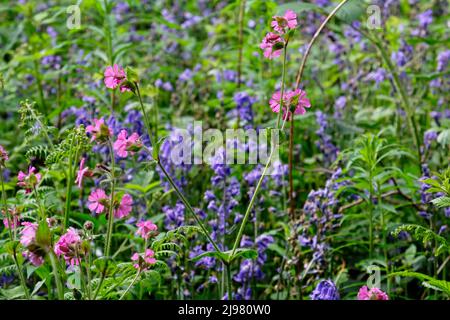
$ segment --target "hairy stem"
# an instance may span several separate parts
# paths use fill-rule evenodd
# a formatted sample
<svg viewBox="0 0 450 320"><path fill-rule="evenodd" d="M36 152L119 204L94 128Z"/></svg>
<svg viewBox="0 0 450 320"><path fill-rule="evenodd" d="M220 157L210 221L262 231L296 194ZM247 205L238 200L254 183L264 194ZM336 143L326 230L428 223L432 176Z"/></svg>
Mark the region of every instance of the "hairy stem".
<svg viewBox="0 0 450 320"><path fill-rule="evenodd" d="M14 249L13 258L15 264L18 271L20 281L22 288L23 288L26 299L29 300L30 298L29 290L28 289L23 273L22 269L17 258L16 252L15 250L17 249Z"/></svg>
<svg viewBox="0 0 450 320"><path fill-rule="evenodd" d="M193 217L199 227L200 227L210 243L212 244L215 250L219 253L221 253L221 251L217 244L211 237L208 231L197 215L192 207L181 191L173 180L160 161L159 157L156 154L156 162L159 167L176 193L179 198L183 203L189 212ZM139 84L135 83L136 91L140 104L142 113L143 113L145 123L149 137L150 143L154 150L158 146L152 143L151 133L151 129L147 114L145 110L139 88Z"/></svg>
<svg viewBox="0 0 450 320"><path fill-rule="evenodd" d="M111 142L109 139L108 144L111 161L111 168L110 172L111 176L111 191L109 208L108 215L108 221L106 237L105 244L105 257L109 257L110 253L112 233L114 217L114 206L115 188L116 184L115 183L115 160L113 147Z"/></svg>
<svg viewBox="0 0 450 320"><path fill-rule="evenodd" d="M136 275L133 279L132 281L128 287L125 291L121 296L119 299L120 300L122 300L132 287L139 277L141 273L141 270L139 269Z"/></svg>
<svg viewBox="0 0 450 320"><path fill-rule="evenodd" d="M68 229L68 225L71 207L72 192L73 176L73 166L72 162L73 148L75 137L76 136L72 137L69 154L68 163L68 174L67 178L66 195L65 211L64 218L64 229Z"/></svg>
<svg viewBox="0 0 450 320"><path fill-rule="evenodd" d="M227 291L228 299L229 301L233 300L232 291L232 284L231 269L231 265L228 263L225 264L225 265L227 277Z"/></svg>
<svg viewBox="0 0 450 320"><path fill-rule="evenodd" d="M52 250L50 250L49 253L49 257L51 262L53 274L54 276L57 289L58 297L59 300L64 300L64 291L59 274L58 261L56 256Z"/></svg>

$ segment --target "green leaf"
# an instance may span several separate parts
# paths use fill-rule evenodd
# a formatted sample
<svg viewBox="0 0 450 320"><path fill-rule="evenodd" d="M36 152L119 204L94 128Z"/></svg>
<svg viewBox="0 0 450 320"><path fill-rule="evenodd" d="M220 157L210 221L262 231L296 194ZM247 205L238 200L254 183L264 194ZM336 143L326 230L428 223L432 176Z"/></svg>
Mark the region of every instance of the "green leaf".
<svg viewBox="0 0 450 320"><path fill-rule="evenodd" d="M244 258L245 259L249 259L253 260L257 258L258 256L258 254L256 250L255 249L245 248L240 248L236 250L234 255L230 261L231 262L235 260L240 257ZM230 250L225 252L223 253L231 257L232 250Z"/></svg>
<svg viewBox="0 0 450 320"><path fill-rule="evenodd" d="M127 67L126 70L127 78L130 82L134 82L138 83L139 81L139 77L137 71L131 68L132 67Z"/></svg>
<svg viewBox="0 0 450 320"><path fill-rule="evenodd" d="M51 233L47 223L44 219L43 221L39 222L38 228L36 232L36 242L40 247L45 248L49 248L51 244Z"/></svg>
<svg viewBox="0 0 450 320"><path fill-rule="evenodd" d="M450 197L443 196L432 200L431 202L437 207L439 208L450 207Z"/></svg>

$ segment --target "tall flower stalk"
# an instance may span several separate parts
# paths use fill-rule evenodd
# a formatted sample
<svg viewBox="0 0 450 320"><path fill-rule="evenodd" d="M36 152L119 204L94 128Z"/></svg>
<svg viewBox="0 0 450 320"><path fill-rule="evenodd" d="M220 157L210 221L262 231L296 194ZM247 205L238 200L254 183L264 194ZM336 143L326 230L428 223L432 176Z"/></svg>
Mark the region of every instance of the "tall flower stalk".
<svg viewBox="0 0 450 320"><path fill-rule="evenodd" d="M108 210L108 220L106 237L105 246L105 257L109 257L110 253L112 237L113 224L114 220L114 207L115 189L116 185L115 178L115 157L113 147L111 141L112 140L108 140L108 146L111 160L110 175L110 179L111 179L110 183L111 189L110 202Z"/></svg>
<svg viewBox="0 0 450 320"><path fill-rule="evenodd" d="M258 193L265 175L269 167L272 160L274 148L272 146L272 150L263 171L261 176L257 184L252 197L246 211L244 218L242 222L237 236L235 242L231 256L231 260L235 255L237 249L243 234L244 229ZM305 66L310 52L312 47L319 35L326 25L331 19L348 0L343 0L329 15L321 25L317 31L308 45L307 49L301 63L297 77L295 88L298 89L300 84ZM280 104L280 107L277 124L277 129L279 129L279 123L281 118L282 108L282 104ZM292 199L293 192L293 188L290 188L289 193L289 199ZM289 174L290 182L292 179L292 165L289 170ZM293 139L293 135L291 135L289 139ZM294 116L292 113L292 119Z"/></svg>
<svg viewBox="0 0 450 320"><path fill-rule="evenodd" d="M295 89L298 90L302 79L305 67L312 48L322 31L328 23L345 4L349 0L342 0L331 12L319 27L308 44L307 48L302 59L296 78ZM289 141L289 196L290 212L293 216L295 209L294 195L293 176L293 143L295 130L294 120L292 116L291 123Z"/></svg>

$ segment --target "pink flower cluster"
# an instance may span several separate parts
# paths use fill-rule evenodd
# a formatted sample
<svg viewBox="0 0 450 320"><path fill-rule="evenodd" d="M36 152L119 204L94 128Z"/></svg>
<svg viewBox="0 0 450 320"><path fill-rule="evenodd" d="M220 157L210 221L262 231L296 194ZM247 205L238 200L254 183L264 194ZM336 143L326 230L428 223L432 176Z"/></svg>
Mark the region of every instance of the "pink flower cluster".
<svg viewBox="0 0 450 320"><path fill-rule="evenodd" d="M280 56L283 49L285 45L285 39L282 37L288 29L295 29L297 25L297 16L295 12L291 10L287 10L284 16L273 16L273 21L272 19L271 25L275 31L267 33L259 47L264 51L264 57L271 59L275 58Z"/></svg>
<svg viewBox="0 0 450 320"><path fill-rule="evenodd" d="M129 215L132 210L133 200L131 196L132 195L126 194L124 195L123 195L121 200L119 204L116 207L114 211L114 216L119 219L120 219Z"/></svg>
<svg viewBox="0 0 450 320"><path fill-rule="evenodd" d="M387 294L380 289L375 287L374 287L370 289L366 286L364 286L360 288L360 289L357 296L358 300L389 300L389 298Z"/></svg>
<svg viewBox="0 0 450 320"><path fill-rule="evenodd" d="M288 29L295 29L297 26L297 16L295 12L291 10L287 10L284 15L285 16L273 16L273 20L271 23L271 25L275 31L279 32L280 34L284 34L287 28Z"/></svg>
<svg viewBox="0 0 450 320"><path fill-rule="evenodd" d="M127 77L124 70L121 66L115 64L112 66L108 66L105 71L104 74L104 82L107 88L114 89L120 86L120 90L121 92L130 91L130 89L126 84Z"/></svg>
<svg viewBox="0 0 450 320"><path fill-rule="evenodd" d="M99 214L103 213L108 206L109 206L110 198L103 189L94 189L88 198L89 204L88 202L88 207L90 211L94 213ZM133 199L130 194L126 194L122 196L121 201L117 204L115 204L114 212L114 216L119 219L128 216L132 210Z"/></svg>
<svg viewBox="0 0 450 320"><path fill-rule="evenodd" d="M121 130L115 143L113 147L119 157L125 158L127 157L129 152L133 155L136 151L139 151L142 147L142 143L138 134L134 133L128 137L128 134L126 130Z"/></svg>
<svg viewBox="0 0 450 320"><path fill-rule="evenodd" d="M150 266L156 263L156 259L154 257L154 251L150 249L146 249L144 254L134 253L130 259L136 263L133 266L137 269L143 270L147 270Z"/></svg>
<svg viewBox="0 0 450 320"><path fill-rule="evenodd" d="M36 232L38 228L38 223L24 222L22 224L24 227L20 233L21 234L20 243L28 249L23 252L24 257L28 258L33 265L38 266L42 265L44 262L44 258L34 247L35 242L36 238Z"/></svg>
<svg viewBox="0 0 450 320"><path fill-rule="evenodd" d="M158 229L156 225L150 220L146 220L148 221L142 221L137 223L138 230L137 230L136 234L140 236L144 239L149 239L153 232L154 233Z"/></svg>
<svg viewBox="0 0 450 320"><path fill-rule="evenodd" d="M26 193L31 193L32 189L37 185L38 185L42 178L41 174L40 173L36 173L36 168L32 166L30 166L27 173L20 171L18 175L18 181L17 185L26 189Z"/></svg>
<svg viewBox="0 0 450 320"><path fill-rule="evenodd" d="M66 233L62 235L56 244L55 243L54 251L57 256L63 256L66 263L72 266L74 265L78 265L82 255L83 255L81 244L82 244L82 240L77 230L71 227L67 231Z"/></svg>
<svg viewBox="0 0 450 320"><path fill-rule="evenodd" d="M281 99L281 94L279 91L273 94L273 95L269 102L272 111L276 113L280 112L280 101L282 102L283 108L283 120L290 120L293 110L295 115L302 115L306 113L306 108L310 108L311 106L310 100L306 96L306 92L302 90L298 89L293 91L287 92L283 94L283 99Z"/></svg>
<svg viewBox="0 0 450 320"><path fill-rule="evenodd" d="M133 132L129 137L127 130L121 130L118 136L116 141L114 143L113 148L117 155L122 158L126 158L130 152L131 156L132 155L143 147L143 145L138 134ZM87 126L86 131L92 135L91 141L97 140L99 142L105 142L109 137L113 135L112 129L107 126L103 119L94 119L94 124ZM82 175L78 180L82 180L82 177L87 171L80 163L79 175ZM81 163L84 165L84 162ZM84 172L81 170L85 170Z"/></svg>

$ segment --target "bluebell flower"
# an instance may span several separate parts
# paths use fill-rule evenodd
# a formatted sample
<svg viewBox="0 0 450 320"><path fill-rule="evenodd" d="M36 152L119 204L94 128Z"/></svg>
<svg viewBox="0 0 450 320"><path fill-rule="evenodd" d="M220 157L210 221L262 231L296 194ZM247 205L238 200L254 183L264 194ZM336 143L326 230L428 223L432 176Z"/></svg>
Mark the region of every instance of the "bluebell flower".
<svg viewBox="0 0 450 320"><path fill-rule="evenodd" d="M337 288L335 284L330 280L324 280L320 282L319 283L311 294L310 298L312 299L310 300L340 300L340 296Z"/></svg>

